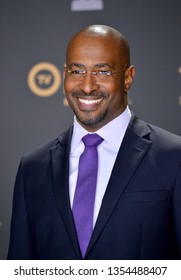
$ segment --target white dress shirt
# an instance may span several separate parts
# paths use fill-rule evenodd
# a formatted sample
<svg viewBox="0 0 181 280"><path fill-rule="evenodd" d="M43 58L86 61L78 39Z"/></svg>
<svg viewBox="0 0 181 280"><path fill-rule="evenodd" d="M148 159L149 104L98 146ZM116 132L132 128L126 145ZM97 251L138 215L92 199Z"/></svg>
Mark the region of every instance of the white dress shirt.
<svg viewBox="0 0 181 280"><path fill-rule="evenodd" d="M125 111L106 125L95 132L105 140L98 146L98 168L97 183L95 199L94 211L93 224L95 225L101 205L103 197L107 187L110 176L121 144L128 125L131 117L131 113L128 106ZM81 139L87 134L91 132L86 131L77 121L75 116L74 119L74 126L72 139L71 143L70 160L69 164L70 166L69 181L69 185L70 203L72 208L73 201L76 185L78 170L79 158L84 150L84 145Z"/></svg>

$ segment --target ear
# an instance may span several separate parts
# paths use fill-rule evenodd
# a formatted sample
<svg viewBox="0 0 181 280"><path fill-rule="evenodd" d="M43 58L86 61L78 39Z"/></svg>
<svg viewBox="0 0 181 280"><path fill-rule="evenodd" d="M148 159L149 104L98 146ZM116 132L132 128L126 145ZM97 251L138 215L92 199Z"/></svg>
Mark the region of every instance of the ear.
<svg viewBox="0 0 181 280"><path fill-rule="evenodd" d="M132 64L130 67L126 69L125 74L124 87L124 91L127 92L130 90L133 80L133 79L135 75L135 68Z"/></svg>

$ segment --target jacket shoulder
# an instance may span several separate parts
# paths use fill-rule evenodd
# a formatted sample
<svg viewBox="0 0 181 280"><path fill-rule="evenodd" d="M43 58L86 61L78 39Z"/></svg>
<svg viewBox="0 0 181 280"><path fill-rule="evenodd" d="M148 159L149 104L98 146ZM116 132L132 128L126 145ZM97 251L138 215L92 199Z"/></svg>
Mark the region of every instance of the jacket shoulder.
<svg viewBox="0 0 181 280"><path fill-rule="evenodd" d="M159 127L152 124L146 122L133 115L130 124L131 129L139 136L145 138L150 141L151 141L152 145L152 146L157 147L157 149L165 150L170 151L168 150L175 151L180 151L181 153L181 136L177 135Z"/></svg>
<svg viewBox="0 0 181 280"><path fill-rule="evenodd" d="M71 136L71 132L72 128L68 128L70 129L62 133L53 139L41 145L30 152L26 153L22 158L22 161L25 163L34 161L33 162L41 161L42 162L46 160L46 159L50 157L50 150L54 148L56 148L56 146L63 145L68 145L70 141Z"/></svg>
<svg viewBox="0 0 181 280"><path fill-rule="evenodd" d="M167 147L173 149L174 147L181 151L181 138L180 136L165 130L156 126L149 124L147 124L150 129L151 133L151 137L152 141L157 141L162 145Z"/></svg>

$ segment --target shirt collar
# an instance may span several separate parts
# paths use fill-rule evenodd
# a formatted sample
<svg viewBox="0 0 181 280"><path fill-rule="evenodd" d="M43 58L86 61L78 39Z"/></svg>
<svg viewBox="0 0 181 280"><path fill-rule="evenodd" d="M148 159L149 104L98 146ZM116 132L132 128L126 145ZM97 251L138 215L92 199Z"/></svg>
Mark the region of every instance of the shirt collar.
<svg viewBox="0 0 181 280"><path fill-rule="evenodd" d="M127 107L124 112L104 126L95 132L99 135L110 145L112 146L115 151L119 151L120 144L122 141L128 125L131 117L131 112L129 108L130 107ZM79 145L81 142L82 137L91 132L89 132L85 129L77 122L76 117L74 117L74 126L72 139L71 144L71 153L73 153Z"/></svg>

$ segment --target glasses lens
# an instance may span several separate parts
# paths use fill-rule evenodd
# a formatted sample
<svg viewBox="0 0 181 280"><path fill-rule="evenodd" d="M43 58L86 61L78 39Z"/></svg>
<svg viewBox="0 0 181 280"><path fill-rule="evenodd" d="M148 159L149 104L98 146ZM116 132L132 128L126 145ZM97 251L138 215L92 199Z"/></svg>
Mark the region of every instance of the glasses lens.
<svg viewBox="0 0 181 280"><path fill-rule="evenodd" d="M75 79L79 79L83 77L86 73L86 70L84 69L79 68L75 67L71 67L73 68L67 70L67 72L70 76L71 78Z"/></svg>
<svg viewBox="0 0 181 280"><path fill-rule="evenodd" d="M111 71L109 70L99 70L101 71L97 71L96 74L96 75L99 79L104 80L110 77L111 75Z"/></svg>

